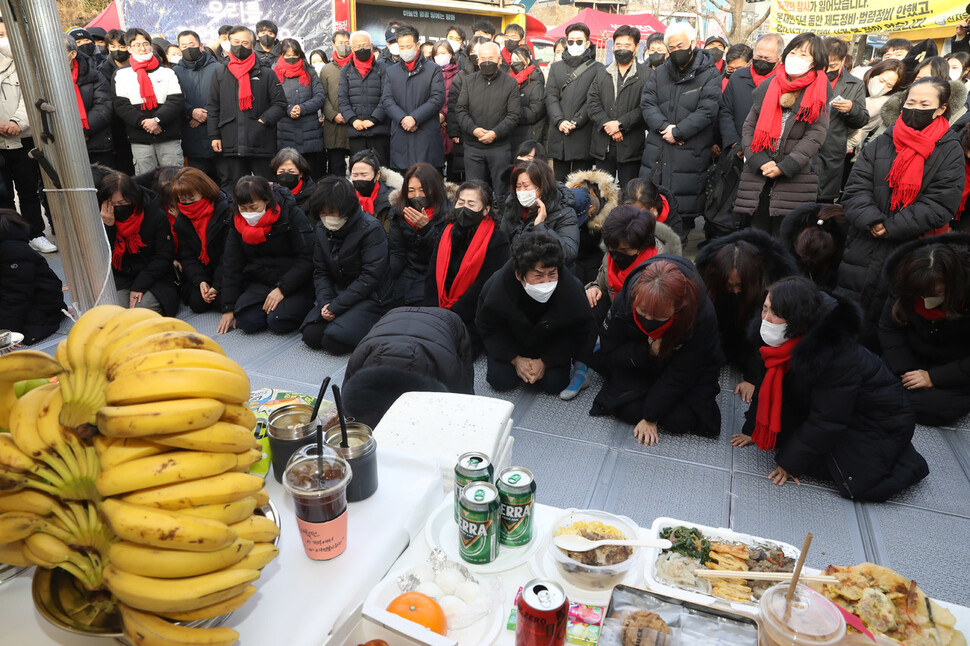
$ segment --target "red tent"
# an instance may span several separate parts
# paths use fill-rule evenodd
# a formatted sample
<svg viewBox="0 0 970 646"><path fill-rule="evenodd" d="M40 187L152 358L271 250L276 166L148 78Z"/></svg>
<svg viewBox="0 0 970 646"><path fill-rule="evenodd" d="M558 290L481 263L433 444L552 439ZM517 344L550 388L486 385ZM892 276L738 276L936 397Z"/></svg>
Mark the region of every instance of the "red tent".
<svg viewBox="0 0 970 646"><path fill-rule="evenodd" d="M584 22L590 29L592 42L604 42L610 39L615 29L622 25L630 25L639 29L643 38L655 32L664 33L666 27L651 14L646 13L636 14L613 14L589 8L583 10L572 19L565 23L548 31L546 37L553 41L565 36L565 28L570 24L577 22Z"/></svg>
<svg viewBox="0 0 970 646"><path fill-rule="evenodd" d="M100 27L108 31L121 28L121 23L119 11L117 6L117 2L113 1L96 17L86 25L86 28L95 27Z"/></svg>

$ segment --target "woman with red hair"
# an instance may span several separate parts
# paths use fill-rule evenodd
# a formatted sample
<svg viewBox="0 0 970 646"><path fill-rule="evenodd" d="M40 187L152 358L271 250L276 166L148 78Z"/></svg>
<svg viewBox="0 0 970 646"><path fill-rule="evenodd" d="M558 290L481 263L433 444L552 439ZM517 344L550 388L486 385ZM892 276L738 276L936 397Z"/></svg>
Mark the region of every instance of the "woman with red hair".
<svg viewBox="0 0 970 646"><path fill-rule="evenodd" d="M604 376L606 381L594 401L590 416L612 414L635 426L633 433L639 443L650 446L658 442L658 424L671 433L691 433L716 437L720 430L720 413L717 403L719 369L725 360L720 344L715 312L695 268L689 260L677 256L657 255L640 265L628 276L616 298L600 331L600 347L593 353L590 365Z"/></svg>

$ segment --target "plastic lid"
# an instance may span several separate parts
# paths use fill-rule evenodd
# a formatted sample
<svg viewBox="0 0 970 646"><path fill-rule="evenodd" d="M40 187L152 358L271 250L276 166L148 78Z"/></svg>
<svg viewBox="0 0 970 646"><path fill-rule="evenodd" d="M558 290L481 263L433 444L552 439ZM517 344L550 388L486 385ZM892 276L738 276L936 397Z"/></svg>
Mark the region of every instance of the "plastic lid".
<svg viewBox="0 0 970 646"><path fill-rule="evenodd" d="M760 605L762 618L768 632L783 635L794 645L814 645L837 644L845 635L845 620L838 608L822 595L802 584L798 585L792 601L790 615L785 620L786 596L789 586L786 581L772 587L763 595Z"/></svg>
<svg viewBox="0 0 970 646"><path fill-rule="evenodd" d="M326 455L321 458L313 457L306 457L290 462L285 469L281 484L290 494L304 498L316 498L329 497L347 487L352 477L352 470L350 464L342 458L335 455ZM322 483L318 476L321 472L321 466L323 477Z"/></svg>

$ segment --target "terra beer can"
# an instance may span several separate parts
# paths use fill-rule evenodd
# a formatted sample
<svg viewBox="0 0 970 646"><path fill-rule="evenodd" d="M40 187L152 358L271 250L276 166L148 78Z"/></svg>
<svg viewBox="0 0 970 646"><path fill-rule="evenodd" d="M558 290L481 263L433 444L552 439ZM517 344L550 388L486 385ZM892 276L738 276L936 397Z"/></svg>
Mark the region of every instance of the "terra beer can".
<svg viewBox="0 0 970 646"><path fill-rule="evenodd" d="M517 604L516 637L516 646L563 646L565 642L569 604L563 588L557 583L548 579L534 579L524 586Z"/></svg>
<svg viewBox="0 0 970 646"><path fill-rule="evenodd" d="M533 475L529 470L521 467L508 467L499 473L496 483L500 496L500 514L501 518L500 537L501 544L511 546L525 546L532 540L532 516L536 487Z"/></svg>
<svg viewBox="0 0 970 646"><path fill-rule="evenodd" d="M458 523L460 556L467 562L475 564L486 564L497 559L499 547L499 496L497 488L489 482L470 482L462 491L460 502L460 517Z"/></svg>
<svg viewBox="0 0 970 646"><path fill-rule="evenodd" d="M471 482L491 482L494 469L488 456L480 452L470 452L461 454L455 467L455 486L454 513L455 523L459 522L459 510L461 494L464 487Z"/></svg>

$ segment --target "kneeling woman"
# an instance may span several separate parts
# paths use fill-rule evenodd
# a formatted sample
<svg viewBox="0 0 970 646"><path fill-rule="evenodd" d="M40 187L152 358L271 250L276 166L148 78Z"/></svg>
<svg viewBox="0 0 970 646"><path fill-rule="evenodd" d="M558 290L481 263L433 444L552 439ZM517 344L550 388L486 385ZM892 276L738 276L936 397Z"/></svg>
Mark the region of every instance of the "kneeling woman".
<svg viewBox="0 0 970 646"><path fill-rule="evenodd" d="M174 316L178 311L179 295L175 282L176 275L173 266L175 250L168 218L155 196L139 186L131 176L118 172L104 176L98 187L97 194L102 218L112 251L112 272L118 293L119 305L131 308L147 308L168 316Z"/></svg>
<svg viewBox="0 0 970 646"><path fill-rule="evenodd" d="M390 267L394 282L393 299L396 305L420 305L423 300L431 255L444 226L444 215L451 210L442 176L434 167L422 162L414 165L405 172L403 188L397 192L392 208L389 241Z"/></svg>
<svg viewBox="0 0 970 646"><path fill-rule="evenodd" d="M719 370L724 361L719 339L716 316L694 266L685 258L663 255L655 256L638 266L625 280L600 331L600 348L592 354L590 365L607 379L595 399L590 414L594 416L612 414L635 426L632 432L639 443L651 446L658 442L658 425L671 433L692 433L714 437L720 433L720 411L717 404Z"/></svg>
<svg viewBox="0 0 970 646"><path fill-rule="evenodd" d="M268 328L275 333L286 334L296 330L312 305L312 227L287 188L271 186L263 177L247 176L239 180L234 189L234 200L237 211L227 238L223 259L223 289L221 294L223 315L217 329L221 335L234 326L251 333Z"/></svg>
<svg viewBox="0 0 970 646"><path fill-rule="evenodd" d="M379 222L361 209L353 186L347 179L328 176L319 182L310 203L311 212L322 221L322 226L317 227L313 261L313 282L316 300L302 327L303 340L308 346L338 355L350 353L388 309L393 283L390 271L387 238Z"/></svg>
<svg viewBox="0 0 970 646"><path fill-rule="evenodd" d="M766 345L760 349L767 371L747 412L743 433L734 437L732 443L739 447L752 441L763 450L775 450L776 469L768 476L779 485L805 474L832 480L842 496L858 500L883 501L928 475L927 463L911 444L916 421L899 379L877 357L857 342L862 320L858 308L847 300L828 297L806 278L794 277L781 280L770 287L763 306L760 336Z"/></svg>
<svg viewBox="0 0 970 646"><path fill-rule="evenodd" d="M46 259L29 246L29 224L13 209L0 209L0 312L0 328L24 334L23 344L28 345L35 344L57 331L64 316L62 310L66 309L61 281L50 267Z"/></svg>
<svg viewBox="0 0 970 646"><path fill-rule="evenodd" d="M885 280L892 281L893 293L886 302L878 329L884 360L892 372L900 378L909 395L918 424L941 425L951 423L970 412L970 283L970 234L949 234L914 241L901 248L886 261Z"/></svg>

